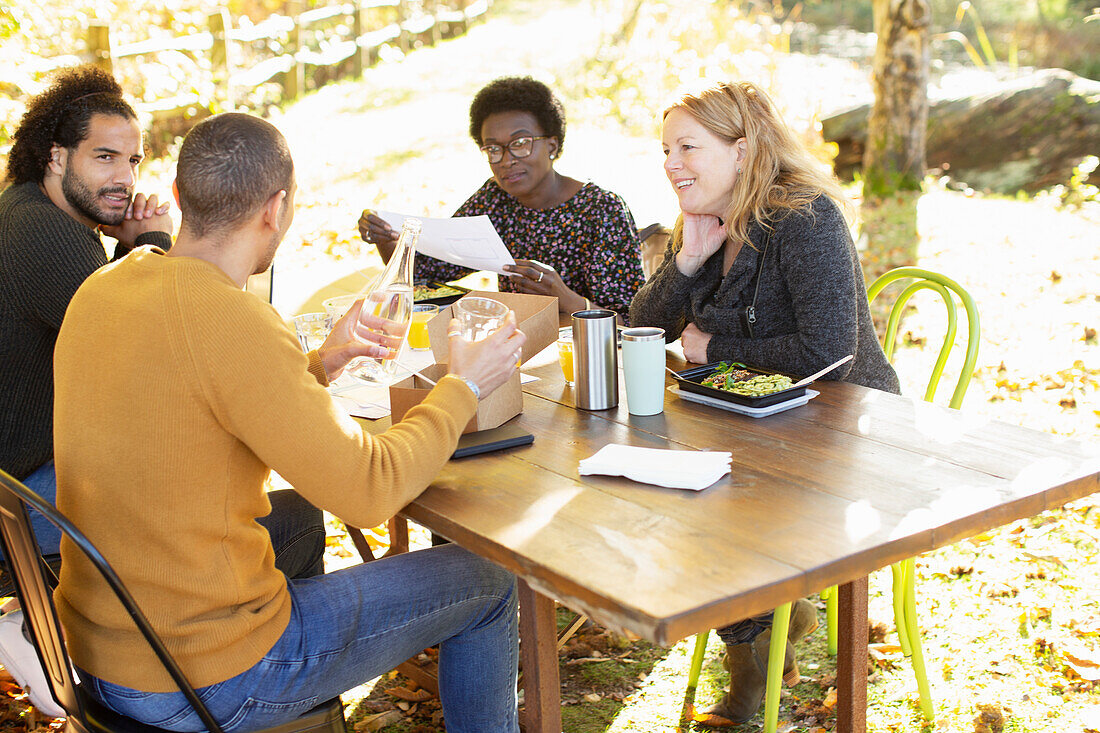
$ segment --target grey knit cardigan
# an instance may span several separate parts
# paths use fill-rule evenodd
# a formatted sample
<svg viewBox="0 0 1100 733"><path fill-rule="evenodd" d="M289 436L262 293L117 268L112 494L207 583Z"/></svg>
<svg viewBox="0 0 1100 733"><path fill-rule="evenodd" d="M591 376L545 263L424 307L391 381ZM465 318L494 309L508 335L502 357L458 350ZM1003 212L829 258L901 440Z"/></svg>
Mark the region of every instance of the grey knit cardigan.
<svg viewBox="0 0 1100 733"><path fill-rule="evenodd" d="M875 336L860 263L847 225L836 203L822 194L806 210L792 211L775 221L760 278L752 337L744 330L739 311L752 302L754 277L764 241L765 229L755 221L749 231L751 246L743 246L727 274L722 274L723 254L720 248L691 278L681 274L673 258L682 245L682 220L678 220L661 265L631 301L630 322L636 326L657 326L665 329L667 342L677 339L689 322L712 336L707 349L707 361L732 360L804 377L851 353L856 358L825 376L899 394L899 381Z"/></svg>

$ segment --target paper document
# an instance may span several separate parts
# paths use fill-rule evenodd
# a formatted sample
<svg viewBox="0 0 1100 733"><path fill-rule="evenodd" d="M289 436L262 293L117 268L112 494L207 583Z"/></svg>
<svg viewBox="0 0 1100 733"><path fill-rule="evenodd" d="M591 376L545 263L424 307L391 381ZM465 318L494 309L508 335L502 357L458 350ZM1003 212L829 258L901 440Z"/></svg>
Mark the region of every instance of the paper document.
<svg viewBox="0 0 1100 733"><path fill-rule="evenodd" d="M417 247L417 252L451 263L476 270L485 270L507 275L502 266L516 263L486 215L481 216L442 218L412 217L421 220L422 228ZM395 212L377 211L375 213L397 231L401 231L406 216Z"/></svg>

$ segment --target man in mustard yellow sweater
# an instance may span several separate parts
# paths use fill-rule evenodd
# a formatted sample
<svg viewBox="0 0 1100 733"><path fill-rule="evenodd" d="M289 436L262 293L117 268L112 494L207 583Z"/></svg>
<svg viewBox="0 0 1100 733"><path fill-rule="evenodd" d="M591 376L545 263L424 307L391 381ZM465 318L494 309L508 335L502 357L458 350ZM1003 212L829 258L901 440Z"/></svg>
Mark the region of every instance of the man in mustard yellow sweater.
<svg viewBox="0 0 1100 733"><path fill-rule="evenodd" d="M518 731L514 696L517 660L516 602L513 576L453 545L393 557L319 577L289 580L274 568L271 540L256 520L270 510L262 484L274 468L308 500L356 526L375 526L422 492L447 460L479 400L510 377L524 339L512 316L501 330L476 344L451 335L451 372L402 422L374 438L335 407L324 387L355 355L384 355L351 309L319 350L305 354L273 308L243 290L247 276L265 270L293 218L294 167L284 138L272 125L249 115L227 114L207 119L187 134L176 169L183 224L170 253L146 246L89 277L74 296L58 337L55 360L55 443L59 506L111 561L227 733L241 733L284 721L385 671L429 644L440 643L440 689L448 731L485 733ZM72 658L95 696L122 714L171 730L196 731L204 727L90 565L64 540L61 583L55 597Z"/></svg>

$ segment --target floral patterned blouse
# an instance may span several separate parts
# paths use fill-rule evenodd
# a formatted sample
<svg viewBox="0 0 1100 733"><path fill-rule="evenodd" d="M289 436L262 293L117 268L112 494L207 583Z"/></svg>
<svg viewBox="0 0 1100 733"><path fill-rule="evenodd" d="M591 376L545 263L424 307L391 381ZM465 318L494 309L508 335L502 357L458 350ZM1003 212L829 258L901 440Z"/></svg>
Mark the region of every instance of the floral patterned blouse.
<svg viewBox="0 0 1100 733"><path fill-rule="evenodd" d="M587 182L577 194L563 204L547 209L530 209L502 190L493 179L489 180L455 212L455 216L487 215L509 251L517 259L533 259L554 267L571 290L597 304L627 317L631 299L644 282L640 261L640 244L632 215L620 196ZM425 256L416 258L415 279L445 282L463 277L473 271ZM498 287L503 291L514 291L510 278L498 276Z"/></svg>

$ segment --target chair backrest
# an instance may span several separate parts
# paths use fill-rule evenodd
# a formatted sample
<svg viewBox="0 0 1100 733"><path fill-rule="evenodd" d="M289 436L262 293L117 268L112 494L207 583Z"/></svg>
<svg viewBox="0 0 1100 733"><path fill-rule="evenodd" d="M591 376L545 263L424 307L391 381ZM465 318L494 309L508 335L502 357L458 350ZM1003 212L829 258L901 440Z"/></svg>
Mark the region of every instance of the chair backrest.
<svg viewBox="0 0 1100 733"><path fill-rule="evenodd" d="M51 504L0 469L0 537L11 567L19 597L37 650L55 699L70 714L84 722L86 711L82 697L78 694L46 576L47 571L38 549L26 510L27 506L33 507L67 536L98 570L203 722L212 733L221 733L221 729L192 687L120 579L100 552L74 525Z"/></svg>
<svg viewBox="0 0 1100 733"><path fill-rule="evenodd" d="M668 241L671 236L670 230L658 223L654 223L638 231L641 244L640 256L642 269L647 281L663 260Z"/></svg>
<svg viewBox="0 0 1100 733"><path fill-rule="evenodd" d="M60 625L52 602L51 589L45 574L40 566L41 556L30 525L24 503L14 486L25 489L22 484L0 470L0 482L5 490L0 492L0 536L19 599L38 655L55 700L70 714L82 714L67 653L61 639Z"/></svg>
<svg viewBox="0 0 1100 733"><path fill-rule="evenodd" d="M976 364L980 335L979 315L976 304L967 291L954 281L941 274L915 267L903 267L890 270L879 277L868 289L868 299L872 302L889 284L902 280L910 281L896 299L890 313L883 345L887 358L892 360L900 318L906 304L915 293L925 289L938 293L945 304L947 319L946 333L927 385L924 400L933 401L945 366L957 336L957 309L955 298L959 299L966 313L968 325L965 355L958 379L949 403L950 407L957 408L961 406Z"/></svg>
<svg viewBox="0 0 1100 733"><path fill-rule="evenodd" d="M273 304L274 286L274 263L264 272L252 275L246 280L246 291L253 293L267 302Z"/></svg>

